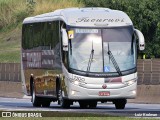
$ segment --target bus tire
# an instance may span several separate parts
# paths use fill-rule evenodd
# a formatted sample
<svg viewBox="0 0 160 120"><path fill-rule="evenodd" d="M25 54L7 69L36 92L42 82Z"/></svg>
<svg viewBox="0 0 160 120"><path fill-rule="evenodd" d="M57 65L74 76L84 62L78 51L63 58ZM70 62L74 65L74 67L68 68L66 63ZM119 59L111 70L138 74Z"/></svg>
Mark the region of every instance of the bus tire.
<svg viewBox="0 0 160 120"><path fill-rule="evenodd" d="M97 104L97 101L91 101L89 104L89 108L96 108Z"/></svg>
<svg viewBox="0 0 160 120"><path fill-rule="evenodd" d="M116 110L117 109L124 109L127 101L126 99L119 99L121 100L117 100L115 103Z"/></svg>
<svg viewBox="0 0 160 120"><path fill-rule="evenodd" d="M82 109L86 109L88 106L88 104L84 101L79 101L80 108Z"/></svg>
<svg viewBox="0 0 160 120"><path fill-rule="evenodd" d="M32 86L32 96L31 100L34 107L41 107L40 98L35 95L35 88L33 83Z"/></svg>
<svg viewBox="0 0 160 120"><path fill-rule="evenodd" d="M69 100L63 99L63 103L61 105L62 108L70 108L70 104Z"/></svg>
<svg viewBox="0 0 160 120"><path fill-rule="evenodd" d="M70 108L70 104L69 100L65 99L64 98L62 94L62 92L63 91L59 90L59 102L61 107L64 108Z"/></svg>
<svg viewBox="0 0 160 120"><path fill-rule="evenodd" d="M42 107L50 107L50 103L52 102L49 101L43 101L42 103Z"/></svg>

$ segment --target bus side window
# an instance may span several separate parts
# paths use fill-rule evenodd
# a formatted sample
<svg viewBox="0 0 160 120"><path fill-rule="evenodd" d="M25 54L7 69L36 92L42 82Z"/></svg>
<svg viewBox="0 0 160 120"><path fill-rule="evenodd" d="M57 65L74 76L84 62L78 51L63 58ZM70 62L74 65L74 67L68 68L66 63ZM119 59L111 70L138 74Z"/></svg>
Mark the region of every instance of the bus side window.
<svg viewBox="0 0 160 120"><path fill-rule="evenodd" d="M40 50L40 46L41 32L41 23L34 23L34 31L33 29L34 36L33 37L34 43L33 46L34 44L34 49L39 50Z"/></svg>
<svg viewBox="0 0 160 120"><path fill-rule="evenodd" d="M33 39L33 26L32 23L29 27L28 32L29 36L28 34L28 49L32 49L33 47L34 40Z"/></svg>
<svg viewBox="0 0 160 120"><path fill-rule="evenodd" d="M22 28L22 42L21 45L22 43L22 48L25 49L26 49L26 25L24 24Z"/></svg>
<svg viewBox="0 0 160 120"><path fill-rule="evenodd" d="M62 53L62 60L64 64L64 65L68 70L68 52L64 51Z"/></svg>
<svg viewBox="0 0 160 120"><path fill-rule="evenodd" d="M27 24L23 26L23 30L24 28L23 32L23 36L22 41L23 41L22 44L23 49L32 49L33 47L33 25L31 24Z"/></svg>

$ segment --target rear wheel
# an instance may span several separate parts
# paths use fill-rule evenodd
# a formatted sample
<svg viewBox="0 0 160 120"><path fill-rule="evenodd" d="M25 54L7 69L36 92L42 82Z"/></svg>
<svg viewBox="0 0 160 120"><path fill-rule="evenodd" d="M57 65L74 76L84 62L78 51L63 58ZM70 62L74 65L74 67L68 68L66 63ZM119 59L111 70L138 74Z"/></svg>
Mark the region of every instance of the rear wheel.
<svg viewBox="0 0 160 120"><path fill-rule="evenodd" d="M41 106L40 99L41 98L37 97L35 93L35 88L33 83L32 85L32 96L31 100L34 107L40 107Z"/></svg>
<svg viewBox="0 0 160 120"><path fill-rule="evenodd" d="M127 102L127 100L125 99L119 99L121 100L116 100L114 104L115 104L116 109L124 109Z"/></svg>

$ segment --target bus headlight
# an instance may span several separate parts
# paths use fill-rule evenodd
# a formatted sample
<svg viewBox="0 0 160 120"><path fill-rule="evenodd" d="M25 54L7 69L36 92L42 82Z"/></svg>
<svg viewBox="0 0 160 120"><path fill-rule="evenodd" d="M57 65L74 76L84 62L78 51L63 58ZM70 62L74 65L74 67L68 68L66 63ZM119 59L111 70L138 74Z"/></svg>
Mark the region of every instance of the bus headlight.
<svg viewBox="0 0 160 120"><path fill-rule="evenodd" d="M132 93L135 94L136 94L136 90L133 90Z"/></svg>
<svg viewBox="0 0 160 120"><path fill-rule="evenodd" d="M87 84L84 82L74 81L73 84L75 85L79 85L79 86Z"/></svg>
<svg viewBox="0 0 160 120"><path fill-rule="evenodd" d="M79 85L79 82L78 81L74 81L75 86L76 85Z"/></svg>
<svg viewBox="0 0 160 120"><path fill-rule="evenodd" d="M72 89L71 94L74 95L75 93L74 89L73 91Z"/></svg>
<svg viewBox="0 0 160 120"><path fill-rule="evenodd" d="M126 81L123 83L127 86L134 84L137 80L135 79L127 81Z"/></svg>

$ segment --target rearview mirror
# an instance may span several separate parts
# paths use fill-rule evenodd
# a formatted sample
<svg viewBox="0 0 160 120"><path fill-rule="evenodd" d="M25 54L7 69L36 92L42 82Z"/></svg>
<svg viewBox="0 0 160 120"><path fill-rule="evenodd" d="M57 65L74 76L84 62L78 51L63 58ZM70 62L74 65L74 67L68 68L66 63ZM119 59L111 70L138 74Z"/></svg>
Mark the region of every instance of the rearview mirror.
<svg viewBox="0 0 160 120"><path fill-rule="evenodd" d="M66 30L67 29L62 28L61 30L62 34L62 41L63 49L64 51L68 51L68 36Z"/></svg>
<svg viewBox="0 0 160 120"><path fill-rule="evenodd" d="M135 29L135 32L137 36L139 41L138 40L139 44L139 50L141 50L141 51L145 49L145 42L143 34L141 33L142 32L137 29Z"/></svg>

